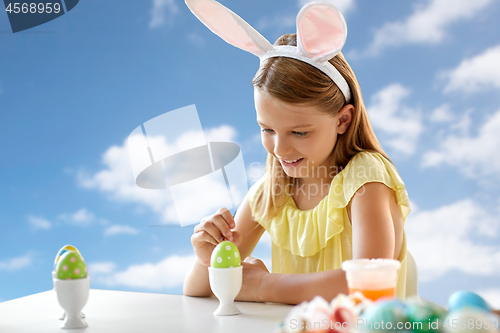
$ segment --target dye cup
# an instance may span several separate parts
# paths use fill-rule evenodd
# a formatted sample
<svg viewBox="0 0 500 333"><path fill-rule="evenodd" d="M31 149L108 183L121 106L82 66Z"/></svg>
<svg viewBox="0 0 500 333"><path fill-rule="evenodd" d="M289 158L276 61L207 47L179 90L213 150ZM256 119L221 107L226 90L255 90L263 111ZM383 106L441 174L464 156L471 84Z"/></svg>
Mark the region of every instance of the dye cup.
<svg viewBox="0 0 500 333"><path fill-rule="evenodd" d="M353 260L347 260L342 263L342 268L346 273L346 277L349 291L349 295L359 290L366 297L374 301L382 297L391 298L395 298L396 288L399 270L401 265L398 260L388 259L355 259Z"/></svg>

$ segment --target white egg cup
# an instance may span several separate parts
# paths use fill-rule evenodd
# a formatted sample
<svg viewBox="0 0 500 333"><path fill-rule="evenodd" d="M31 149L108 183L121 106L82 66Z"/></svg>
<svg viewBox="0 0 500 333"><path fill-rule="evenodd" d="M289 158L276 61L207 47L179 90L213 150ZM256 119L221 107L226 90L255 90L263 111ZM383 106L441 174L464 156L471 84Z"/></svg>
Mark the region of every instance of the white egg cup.
<svg viewBox="0 0 500 333"><path fill-rule="evenodd" d="M62 317L64 321L60 324L60 328L65 329L69 329L84 328L88 326L84 320L81 311L87 302L90 288L90 275L85 278L68 280L63 280L53 277L54 288L59 303L65 312Z"/></svg>
<svg viewBox="0 0 500 333"><path fill-rule="evenodd" d="M236 315L241 313L234 304L234 300L240 291L242 284L242 272L243 266L238 266L240 267L218 268L208 267L209 273L209 278L210 286L214 294L219 299L220 305L213 314L217 316L223 316Z"/></svg>
<svg viewBox="0 0 500 333"><path fill-rule="evenodd" d="M66 317L66 313L64 310L63 312L58 319L60 320L64 320ZM52 275L53 279L57 278L57 273L54 269L54 271L52 271ZM85 314L83 313L81 313L82 318L85 318Z"/></svg>

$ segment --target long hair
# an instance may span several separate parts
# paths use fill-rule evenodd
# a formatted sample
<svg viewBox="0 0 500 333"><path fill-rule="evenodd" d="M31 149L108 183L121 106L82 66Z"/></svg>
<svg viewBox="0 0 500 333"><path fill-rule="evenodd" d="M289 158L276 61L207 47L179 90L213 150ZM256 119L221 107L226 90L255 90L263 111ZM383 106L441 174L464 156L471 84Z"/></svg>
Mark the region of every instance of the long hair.
<svg viewBox="0 0 500 333"><path fill-rule="evenodd" d="M287 103L311 106L317 106L324 112L335 117L346 103L345 97L335 83L328 76L318 69L302 61L285 57L273 57L263 62L252 81L254 87L268 94L272 97ZM341 53L328 61L341 73L346 80L351 90L351 103L355 107L352 120L346 132L338 137L335 145L329 157L330 166L338 170L344 168L352 157L359 152L368 151L380 153L390 161L380 145L370 123L361 92L359 84L353 71ZM272 155L268 153L266 164L266 177L263 191L259 194L255 202L255 214L260 218L273 218L286 201L288 194L283 190L293 186L295 179L286 175L279 161ZM285 34L276 40L275 45L289 45L296 46L296 34Z"/></svg>

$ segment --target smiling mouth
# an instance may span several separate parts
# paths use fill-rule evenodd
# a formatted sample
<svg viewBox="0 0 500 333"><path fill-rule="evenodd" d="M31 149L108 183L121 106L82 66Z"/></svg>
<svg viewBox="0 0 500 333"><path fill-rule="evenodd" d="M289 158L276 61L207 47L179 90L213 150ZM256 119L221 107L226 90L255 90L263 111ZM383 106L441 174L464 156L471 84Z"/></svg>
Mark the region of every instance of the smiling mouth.
<svg viewBox="0 0 500 333"><path fill-rule="evenodd" d="M300 163L304 158L299 158L301 159L291 160L286 160L280 159L281 163L287 166L294 166Z"/></svg>

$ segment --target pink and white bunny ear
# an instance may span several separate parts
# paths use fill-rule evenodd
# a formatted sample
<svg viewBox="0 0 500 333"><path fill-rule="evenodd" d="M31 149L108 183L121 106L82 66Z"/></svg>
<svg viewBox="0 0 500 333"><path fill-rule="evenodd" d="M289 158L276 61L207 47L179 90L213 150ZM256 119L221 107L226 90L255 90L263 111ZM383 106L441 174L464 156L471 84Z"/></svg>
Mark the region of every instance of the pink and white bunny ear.
<svg viewBox="0 0 500 333"><path fill-rule="evenodd" d="M186 4L196 17L213 32L230 44L260 57L269 51L273 50L271 43L240 17L230 10L214 0L185 0Z"/></svg>
<svg viewBox="0 0 500 333"><path fill-rule="evenodd" d="M344 45L347 37L347 26L344 17L337 8L328 3L317 3L313 2L306 5L302 8L297 17L297 46L300 52L320 63L324 63L339 53Z"/></svg>

